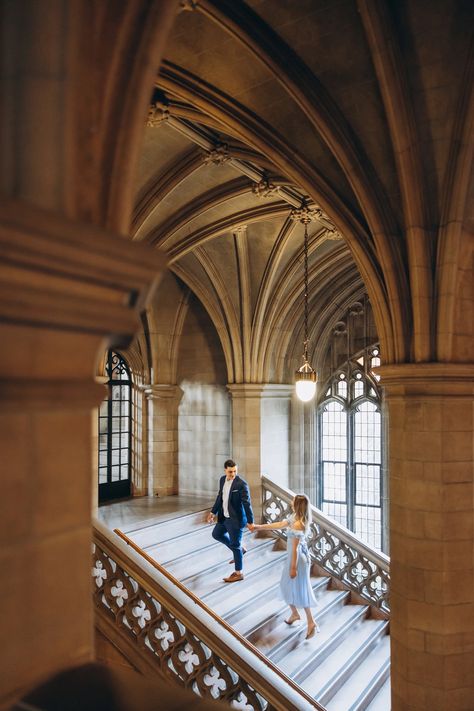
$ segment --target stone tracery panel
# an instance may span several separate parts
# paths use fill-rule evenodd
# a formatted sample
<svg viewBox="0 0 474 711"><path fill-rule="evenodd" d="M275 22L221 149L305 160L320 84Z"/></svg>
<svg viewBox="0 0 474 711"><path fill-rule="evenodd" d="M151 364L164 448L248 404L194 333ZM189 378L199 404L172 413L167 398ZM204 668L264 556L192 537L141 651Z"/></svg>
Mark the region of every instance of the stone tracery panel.
<svg viewBox="0 0 474 711"><path fill-rule="evenodd" d="M372 605L385 613L389 613L389 560L386 556L360 542L346 529L327 518L318 510L313 507L313 520L311 526L311 532L308 538L308 545L313 561ZM280 488L267 479L263 477L263 515L266 522L272 522L287 519L291 512L291 493ZM285 537L284 532L276 530L277 535Z"/></svg>

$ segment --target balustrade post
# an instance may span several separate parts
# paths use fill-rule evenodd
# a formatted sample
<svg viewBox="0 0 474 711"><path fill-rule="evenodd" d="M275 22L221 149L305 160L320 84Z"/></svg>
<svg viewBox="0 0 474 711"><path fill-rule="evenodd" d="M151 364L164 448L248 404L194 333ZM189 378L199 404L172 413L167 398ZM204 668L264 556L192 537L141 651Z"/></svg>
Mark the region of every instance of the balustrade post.
<svg viewBox="0 0 474 711"><path fill-rule="evenodd" d="M389 414L391 594L392 711L422 710L439 711L459 711L471 708L474 695L473 657L474 641L474 564L473 408L473 365L436 363L386 366L379 369Z"/></svg>

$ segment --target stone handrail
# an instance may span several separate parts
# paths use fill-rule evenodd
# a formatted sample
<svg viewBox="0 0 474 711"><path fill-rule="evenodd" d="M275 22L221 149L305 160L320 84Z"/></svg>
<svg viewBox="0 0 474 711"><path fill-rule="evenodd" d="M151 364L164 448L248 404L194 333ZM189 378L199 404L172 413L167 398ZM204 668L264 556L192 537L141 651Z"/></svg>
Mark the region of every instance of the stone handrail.
<svg viewBox="0 0 474 711"><path fill-rule="evenodd" d="M121 640L143 663L149 671L154 670L205 698L217 699L232 705L232 708L250 711L325 711L322 707L274 665L257 649L210 609L161 566L119 531L120 538L98 521L94 521L92 573L94 581L94 599L98 615L99 628L105 633L119 634Z"/></svg>
<svg viewBox="0 0 474 711"><path fill-rule="evenodd" d="M390 610L389 603L389 558L361 541L350 531L329 518L319 509L312 506L312 518L311 531L308 537L308 546L313 560L324 570L381 612L388 616ZM262 506L263 516L266 522L273 522L287 518L291 511L290 505L295 493L262 476ZM275 530L278 535L285 537L284 531Z"/></svg>

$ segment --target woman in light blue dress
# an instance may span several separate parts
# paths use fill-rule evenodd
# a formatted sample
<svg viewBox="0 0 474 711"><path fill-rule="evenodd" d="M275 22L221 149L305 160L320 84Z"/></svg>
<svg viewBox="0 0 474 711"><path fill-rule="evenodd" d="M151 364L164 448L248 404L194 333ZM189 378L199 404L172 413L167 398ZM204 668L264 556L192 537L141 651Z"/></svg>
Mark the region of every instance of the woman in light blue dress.
<svg viewBox="0 0 474 711"><path fill-rule="evenodd" d="M284 621L290 626L300 618L297 608L304 608L307 620L307 640L319 631L319 626L312 616L311 608L317 605L310 581L310 572L311 562L306 540L311 520L311 511L308 497L303 494L299 494L294 497L292 504L293 514L287 519L280 522L265 524L254 524L253 530L276 529L287 528L287 557L285 561L280 584L281 595L289 606L291 611L290 617Z"/></svg>

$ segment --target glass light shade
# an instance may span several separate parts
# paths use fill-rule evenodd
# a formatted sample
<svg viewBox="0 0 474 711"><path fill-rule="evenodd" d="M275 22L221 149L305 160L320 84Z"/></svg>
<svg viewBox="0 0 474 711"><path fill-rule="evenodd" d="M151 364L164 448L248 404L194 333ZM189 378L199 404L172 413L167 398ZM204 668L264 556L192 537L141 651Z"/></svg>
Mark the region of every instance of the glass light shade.
<svg viewBox="0 0 474 711"><path fill-rule="evenodd" d="M303 402L308 402L314 397L316 390L317 375L306 359L304 359L303 365L296 373L296 393L298 398Z"/></svg>
<svg viewBox="0 0 474 711"><path fill-rule="evenodd" d="M311 400L315 395L316 391L316 382L314 381L303 379L305 380L296 380L296 394L299 399L303 402L307 402Z"/></svg>

